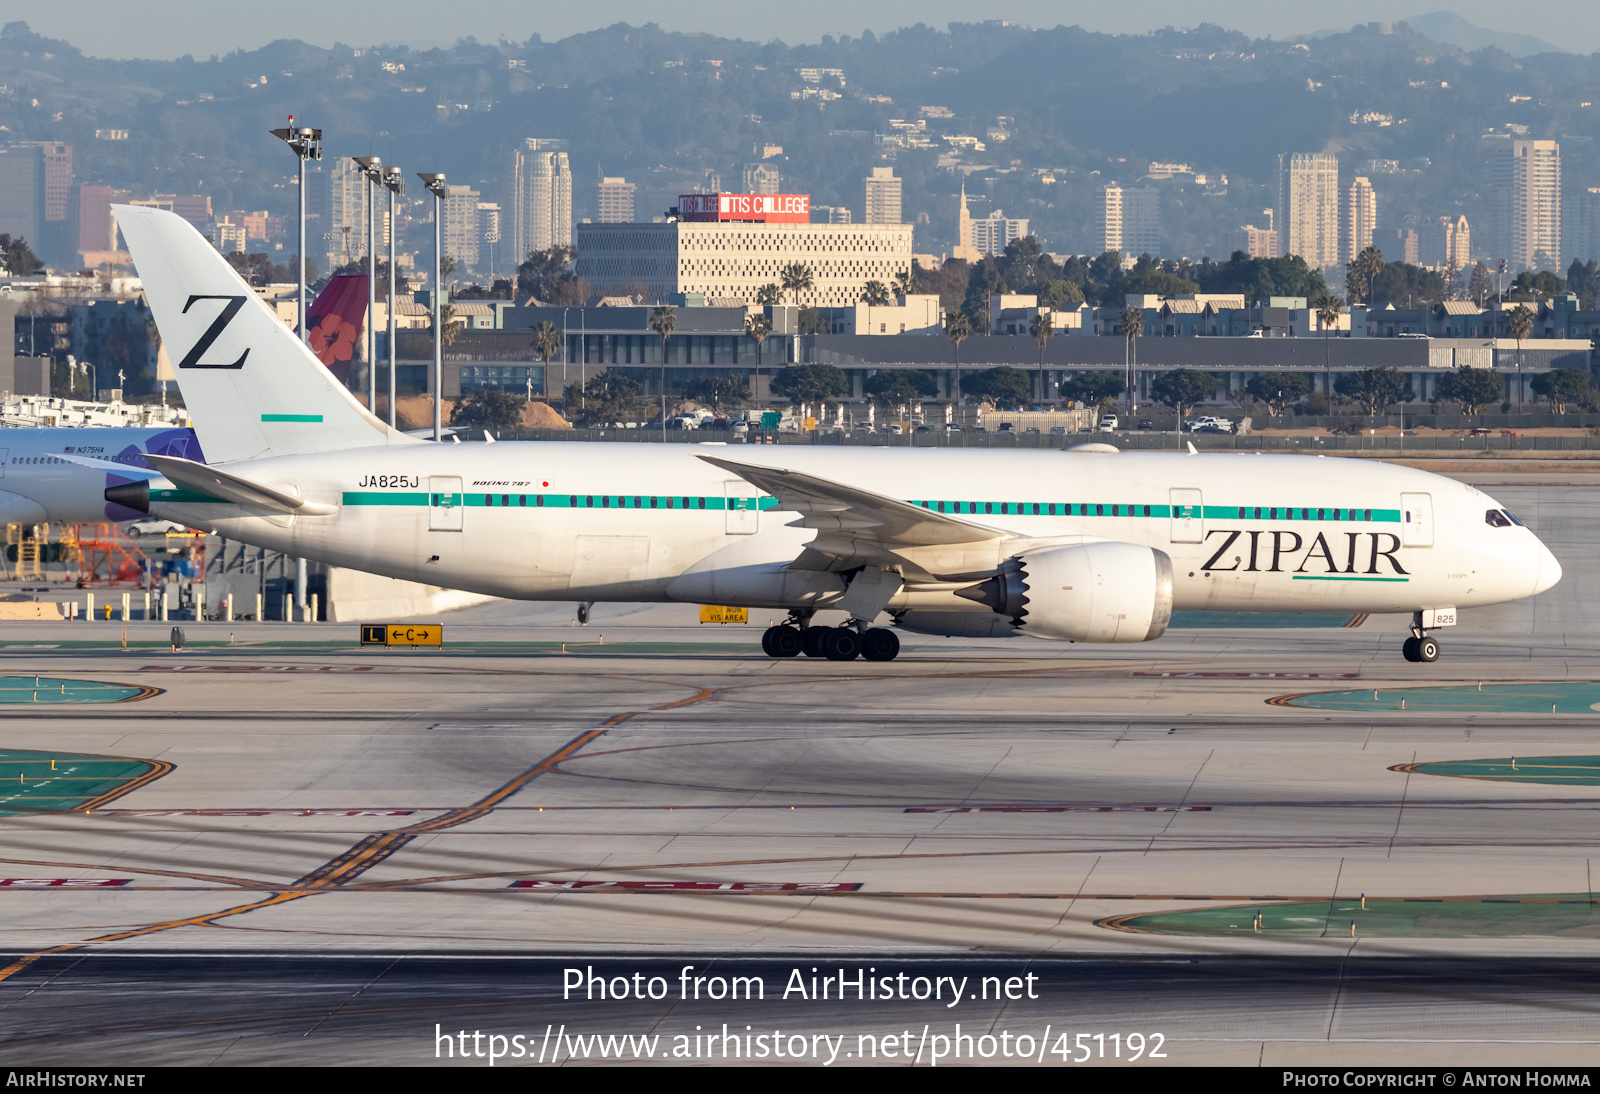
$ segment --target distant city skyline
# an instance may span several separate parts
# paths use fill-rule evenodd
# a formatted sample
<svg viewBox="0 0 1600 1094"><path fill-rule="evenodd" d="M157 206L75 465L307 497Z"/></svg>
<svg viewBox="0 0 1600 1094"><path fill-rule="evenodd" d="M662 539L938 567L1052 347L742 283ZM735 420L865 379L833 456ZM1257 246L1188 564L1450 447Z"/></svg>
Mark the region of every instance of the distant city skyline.
<svg viewBox="0 0 1600 1094"><path fill-rule="evenodd" d="M152 0L139 6L95 0L69 5L40 6L0 0L0 24L21 20L39 34L65 40L92 57L170 59L187 54L200 58L259 48L278 39L299 39L318 46L404 44L415 48L450 45L468 29L481 41L525 41L537 32L548 42L622 22L638 25L658 22L665 30L706 33L758 41L781 39L792 44L818 42L823 35L881 34L920 21L941 29L949 22L979 22L971 6L951 0L928 0L912 14L902 5L824 0L800 7L755 5L719 0L669 8L642 0L615 0L600 10L539 0L485 0L476 6L470 28L455 19L440 20L438 6L415 0L369 0L332 6L307 0L280 0L266 21L253 9L240 9L237 18L220 15L217 5L199 0ZM1074 25L1104 33L1145 33L1164 26L1187 27L1210 22L1257 37L1291 38L1373 21L1399 21L1431 11L1428 0L1396 10L1393 0L1353 0L1336 10L1309 5L1283 5L1272 0L1213 0L1200 4L1166 0L1138 0L1114 7L1079 0L1014 0L1004 9L981 13L1035 27ZM1600 7L1582 0L1548 0L1535 26L1521 28L1498 0L1457 0L1445 9L1483 28L1511 33L1530 30L1579 53L1600 50Z"/></svg>

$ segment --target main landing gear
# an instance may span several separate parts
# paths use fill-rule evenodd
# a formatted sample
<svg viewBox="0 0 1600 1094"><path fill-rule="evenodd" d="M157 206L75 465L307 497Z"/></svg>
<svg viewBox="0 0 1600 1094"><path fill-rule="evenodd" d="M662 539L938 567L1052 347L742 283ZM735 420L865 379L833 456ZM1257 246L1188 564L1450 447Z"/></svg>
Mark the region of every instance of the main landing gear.
<svg viewBox="0 0 1600 1094"><path fill-rule="evenodd" d="M1437 640L1427 636L1422 626L1422 613L1418 612L1413 615L1411 630L1413 636L1405 640L1402 649L1404 658L1409 662L1431 663L1437 661L1440 653L1440 646Z"/></svg>
<svg viewBox="0 0 1600 1094"><path fill-rule="evenodd" d="M839 628L810 626L811 611L792 611L788 622L767 629L762 638L762 649L769 657L786 658L803 654L808 657L819 657L835 661L849 661L860 657L868 661L885 662L897 658L900 646L898 635L886 628L870 628L863 621L852 619Z"/></svg>

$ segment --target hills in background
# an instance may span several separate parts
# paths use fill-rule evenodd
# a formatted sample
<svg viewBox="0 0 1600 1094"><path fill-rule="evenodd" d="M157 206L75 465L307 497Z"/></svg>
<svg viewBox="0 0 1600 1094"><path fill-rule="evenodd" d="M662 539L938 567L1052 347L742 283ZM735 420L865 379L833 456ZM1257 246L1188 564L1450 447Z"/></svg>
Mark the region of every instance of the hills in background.
<svg viewBox="0 0 1600 1094"><path fill-rule="evenodd" d="M964 180L975 216L997 208L1028 220L1048 250L1098 252L1095 212L1103 183L1137 181L1154 161L1186 163L1208 178L1161 182L1170 255L1222 257L1227 233L1273 203L1276 154L1284 150L1338 152L1344 178L1372 169L1381 226L1463 212L1480 232L1489 222L1492 156L1505 154L1513 134L1561 140L1570 219L1583 188L1600 182L1595 140L1600 133L1600 57L1519 50L1545 47L1539 40L1496 33L1484 49L1466 21L1436 13L1388 28L1374 24L1300 41L1263 40L1211 25L1139 35L1100 35L1069 26L1038 30L995 22L833 38L809 45L765 44L619 25L553 42L459 42L451 48L315 47L291 40L208 60L104 61L11 22L0 34L0 139L65 141L74 145L76 179L144 191L211 194L218 209L292 210L292 156L266 133L289 114L323 129L328 156L376 153L408 170L438 170L500 198L508 149L528 136L571 140L577 217L593 215L592 183L602 171L639 184L638 213L646 218L714 174L734 190L757 145L782 146L783 189L861 213L863 175L886 163L905 179L904 216L918 225L917 249L939 253L954 244L957 192ZM893 147L896 121L917 125L933 148ZM950 136L972 137L985 148L957 149ZM839 69L844 78L810 75L800 69Z"/></svg>
<svg viewBox="0 0 1600 1094"><path fill-rule="evenodd" d="M1436 11L1408 18L1405 23L1414 31L1436 42L1469 52L1492 48L1498 49L1517 57L1525 57L1543 53L1569 52L1540 38L1524 34L1490 29L1477 26L1450 11Z"/></svg>

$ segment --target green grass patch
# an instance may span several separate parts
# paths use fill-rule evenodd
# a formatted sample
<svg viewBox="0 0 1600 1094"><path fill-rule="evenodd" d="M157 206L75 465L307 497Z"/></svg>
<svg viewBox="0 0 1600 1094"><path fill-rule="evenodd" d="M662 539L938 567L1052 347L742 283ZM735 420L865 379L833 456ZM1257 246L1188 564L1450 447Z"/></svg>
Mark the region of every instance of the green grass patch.
<svg viewBox="0 0 1600 1094"><path fill-rule="evenodd" d="M172 770L171 765L163 762L131 758L42 751L0 750L0 817L25 812L77 810L101 805Z"/></svg>

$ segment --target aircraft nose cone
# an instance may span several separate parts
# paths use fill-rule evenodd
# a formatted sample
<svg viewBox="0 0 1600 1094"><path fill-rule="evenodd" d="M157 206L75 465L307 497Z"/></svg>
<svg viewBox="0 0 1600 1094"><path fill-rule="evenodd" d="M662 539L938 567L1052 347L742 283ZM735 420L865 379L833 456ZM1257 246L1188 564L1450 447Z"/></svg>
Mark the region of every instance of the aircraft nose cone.
<svg viewBox="0 0 1600 1094"><path fill-rule="evenodd" d="M1536 539L1538 554L1537 574L1533 591L1534 596L1558 584L1563 574L1562 566L1545 544Z"/></svg>

